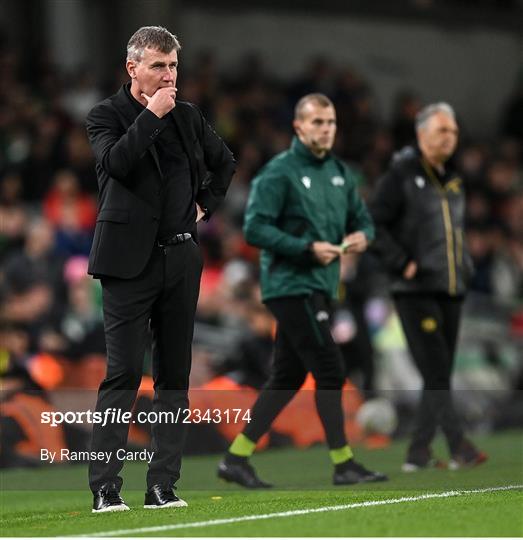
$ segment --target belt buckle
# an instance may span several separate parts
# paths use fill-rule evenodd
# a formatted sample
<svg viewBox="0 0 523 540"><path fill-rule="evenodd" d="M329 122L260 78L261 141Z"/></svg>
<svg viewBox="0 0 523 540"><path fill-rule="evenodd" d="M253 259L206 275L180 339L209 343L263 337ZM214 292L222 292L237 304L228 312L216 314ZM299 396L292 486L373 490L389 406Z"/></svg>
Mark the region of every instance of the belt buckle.
<svg viewBox="0 0 523 540"><path fill-rule="evenodd" d="M169 246L174 246L177 244L183 244L183 242L186 242L192 238L192 233L177 233L162 244L159 240L156 241L156 245L161 248Z"/></svg>
<svg viewBox="0 0 523 540"><path fill-rule="evenodd" d="M192 236L191 233L178 233L172 237L164 243L159 242L161 241L157 241L157 246L160 248L164 248L170 245L176 245L182 243L183 243L193 237Z"/></svg>

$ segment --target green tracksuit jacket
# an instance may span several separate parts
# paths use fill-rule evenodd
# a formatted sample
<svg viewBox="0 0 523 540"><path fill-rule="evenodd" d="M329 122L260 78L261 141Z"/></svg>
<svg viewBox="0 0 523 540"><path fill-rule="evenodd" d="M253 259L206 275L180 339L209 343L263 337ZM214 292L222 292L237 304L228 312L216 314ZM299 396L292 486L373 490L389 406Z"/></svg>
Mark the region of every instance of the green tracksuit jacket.
<svg viewBox="0 0 523 540"><path fill-rule="evenodd" d="M339 279L339 258L326 267L316 262L312 257L308 247L312 241L326 241L339 245L347 233L360 230L364 232L369 242L374 238L374 228L366 207L358 193L355 178L346 164L330 154L320 160L295 136L289 149L276 156L264 167L253 181L245 215L244 234L248 243L261 248L261 281L262 297L264 301L271 298L309 294L314 291L322 291L336 298Z"/></svg>

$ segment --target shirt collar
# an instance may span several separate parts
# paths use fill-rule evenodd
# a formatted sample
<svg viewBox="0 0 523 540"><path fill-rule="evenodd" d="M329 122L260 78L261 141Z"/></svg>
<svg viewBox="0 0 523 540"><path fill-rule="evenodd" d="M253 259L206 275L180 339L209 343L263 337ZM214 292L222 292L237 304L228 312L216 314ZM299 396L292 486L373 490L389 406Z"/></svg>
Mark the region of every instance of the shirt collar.
<svg viewBox="0 0 523 540"><path fill-rule="evenodd" d="M133 107L137 112L138 114L142 112L145 108L132 94L130 88L131 90L131 83L129 82L125 84L124 85L124 90L126 95L130 101Z"/></svg>
<svg viewBox="0 0 523 540"><path fill-rule="evenodd" d="M291 151L296 154L303 159L316 164L322 163L329 159L331 156L330 152L327 152L325 156L321 158L312 153L310 149L301 142L297 136L294 136L291 143Z"/></svg>

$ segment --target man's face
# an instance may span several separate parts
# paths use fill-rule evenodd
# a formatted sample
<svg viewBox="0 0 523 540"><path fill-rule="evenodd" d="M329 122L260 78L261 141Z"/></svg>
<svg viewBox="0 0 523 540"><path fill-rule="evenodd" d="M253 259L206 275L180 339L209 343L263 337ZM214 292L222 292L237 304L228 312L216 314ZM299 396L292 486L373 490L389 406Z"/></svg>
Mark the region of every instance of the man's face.
<svg viewBox="0 0 523 540"><path fill-rule="evenodd" d="M294 127L298 136L302 143L306 146L316 155L322 157L333 147L336 131L336 116L334 108L331 106L324 107L315 102L307 102L303 108L301 116L294 120Z"/></svg>
<svg viewBox="0 0 523 540"><path fill-rule="evenodd" d="M438 112L429 118L425 126L419 129L417 133L419 145L423 153L429 157L442 162L447 161L455 151L458 139L458 127L454 119L444 112Z"/></svg>
<svg viewBox="0 0 523 540"><path fill-rule="evenodd" d="M151 96L160 88L165 87L176 87L178 58L176 49L168 53L164 53L155 49L145 48L142 59L138 62L130 60L126 63L127 70L139 92Z"/></svg>

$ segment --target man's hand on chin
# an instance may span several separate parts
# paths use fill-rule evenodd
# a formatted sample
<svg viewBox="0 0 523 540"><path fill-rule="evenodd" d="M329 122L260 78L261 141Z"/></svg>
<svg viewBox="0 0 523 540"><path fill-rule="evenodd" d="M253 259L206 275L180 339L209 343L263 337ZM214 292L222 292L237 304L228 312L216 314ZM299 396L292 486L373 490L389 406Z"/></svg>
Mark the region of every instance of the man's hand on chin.
<svg viewBox="0 0 523 540"><path fill-rule="evenodd" d="M147 102L147 108L157 116L161 118L171 111L176 106L176 96L177 88L173 86L159 88L151 97L142 92L141 95Z"/></svg>

